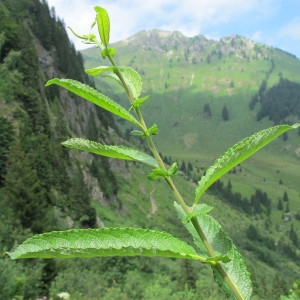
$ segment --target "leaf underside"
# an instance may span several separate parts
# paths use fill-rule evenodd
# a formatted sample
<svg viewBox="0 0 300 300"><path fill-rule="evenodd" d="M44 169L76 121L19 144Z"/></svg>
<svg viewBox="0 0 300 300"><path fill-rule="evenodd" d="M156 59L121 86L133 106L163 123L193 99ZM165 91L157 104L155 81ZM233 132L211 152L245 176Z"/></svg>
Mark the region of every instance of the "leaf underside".
<svg viewBox="0 0 300 300"><path fill-rule="evenodd" d="M217 221L212 217L204 213L198 215L196 218L208 242L217 255L222 255L228 257L230 261L225 263L219 263L224 269L228 277L230 277L237 289L243 295L244 299L250 299L252 292L252 285L250 275L240 254L230 238ZM177 212L180 218L188 230L194 238L194 242L201 251L199 255L209 256L209 253L194 227L190 222L186 223L188 216L183 210L179 204L174 203ZM228 294L229 292L232 293L228 288L222 276L216 266L212 266L216 278L219 278L218 282L223 290ZM235 296L230 294L230 298Z"/></svg>
<svg viewBox="0 0 300 300"><path fill-rule="evenodd" d="M96 76L95 77L107 71L113 71L117 68L113 66L98 66L100 67L96 67L91 69L85 69L85 71L88 75L92 76Z"/></svg>
<svg viewBox="0 0 300 300"><path fill-rule="evenodd" d="M129 121L130 122L140 127L141 126L137 119L127 110L123 107L108 97L99 92L91 87L75 80L69 79L63 79L55 78L50 80L46 83L46 87L47 86L54 84L58 85L89 101L118 116Z"/></svg>
<svg viewBox="0 0 300 300"><path fill-rule="evenodd" d="M99 229L77 229L65 231L55 231L34 236L28 239L13 252L7 254L13 259L30 258L68 258L81 257L85 258L96 257L119 256L140 256L155 257L159 256L176 258L199 259L195 250L185 242L178 239L167 233L152 230L136 228L101 228Z"/></svg>
<svg viewBox="0 0 300 300"><path fill-rule="evenodd" d="M147 154L137 150L136 149L123 146L104 145L96 142L84 139L78 138L73 138L61 143L66 147L73 149L81 150L100 155L108 157L126 160L138 161L143 163L154 167L158 165L157 161L151 156Z"/></svg>
<svg viewBox="0 0 300 300"><path fill-rule="evenodd" d="M103 44L107 47L109 43L110 35L110 20L107 12L104 8L97 6L95 8L96 14L96 18L98 27L98 31L100 36L100 38Z"/></svg>
<svg viewBox="0 0 300 300"><path fill-rule="evenodd" d="M198 183L198 187L196 188L194 204L196 204L205 191L217 180L231 169L236 166L272 141L285 132L289 130L298 128L300 124L296 124L292 126L288 125L280 125L269 128L256 133L251 136L244 139L235 145L225 152L223 156L219 157L211 167L209 167L205 174Z"/></svg>
<svg viewBox="0 0 300 300"><path fill-rule="evenodd" d="M142 80L140 74L130 67L124 66L119 66L118 69L122 75L124 79L126 84L130 89L134 98L137 99L141 95L142 89ZM122 86L123 86L122 82L121 82L119 77L116 74L114 69L113 71L109 71L106 76L110 77L114 79Z"/></svg>
<svg viewBox="0 0 300 300"><path fill-rule="evenodd" d="M191 219L200 215L206 214L214 208L204 203L202 203L195 206L193 206L192 210L186 217L184 221L184 225L185 224L191 220Z"/></svg>

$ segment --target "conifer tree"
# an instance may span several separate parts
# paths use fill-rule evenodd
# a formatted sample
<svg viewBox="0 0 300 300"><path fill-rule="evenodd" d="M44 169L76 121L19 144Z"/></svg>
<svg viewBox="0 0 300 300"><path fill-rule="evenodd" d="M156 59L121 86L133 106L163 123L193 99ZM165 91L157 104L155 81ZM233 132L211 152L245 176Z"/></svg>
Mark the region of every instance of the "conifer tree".
<svg viewBox="0 0 300 300"><path fill-rule="evenodd" d="M283 210L283 206L282 201L279 197L279 200L277 206L278 211L279 210Z"/></svg>
<svg viewBox="0 0 300 300"><path fill-rule="evenodd" d="M211 109L209 103L207 103L204 105L203 112L204 117L208 117L207 118L212 116Z"/></svg>
<svg viewBox="0 0 300 300"><path fill-rule="evenodd" d="M0 117L0 187L3 185L4 177L6 173L6 165L9 153L9 151L10 145L14 138L13 126L12 125L7 119L1 116Z"/></svg>
<svg viewBox="0 0 300 300"><path fill-rule="evenodd" d="M222 111L222 117L224 121L228 121L229 119L229 114L226 104L224 104Z"/></svg>
<svg viewBox="0 0 300 300"><path fill-rule="evenodd" d="M181 165L180 170L184 173L188 172L187 171L187 169L185 161L183 161Z"/></svg>
<svg viewBox="0 0 300 300"><path fill-rule="evenodd" d="M284 202L288 202L289 200L286 190L283 195L283 200Z"/></svg>
<svg viewBox="0 0 300 300"><path fill-rule="evenodd" d="M298 247L298 243L299 243L298 237L296 231L295 232L294 227L292 223L289 231L289 238L296 247Z"/></svg>

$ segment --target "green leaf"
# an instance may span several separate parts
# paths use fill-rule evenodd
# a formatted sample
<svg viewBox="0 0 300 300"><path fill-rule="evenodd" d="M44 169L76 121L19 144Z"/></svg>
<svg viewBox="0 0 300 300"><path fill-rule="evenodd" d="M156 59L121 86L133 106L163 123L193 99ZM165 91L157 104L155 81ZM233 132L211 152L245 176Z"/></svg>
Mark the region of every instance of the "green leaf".
<svg viewBox="0 0 300 300"><path fill-rule="evenodd" d="M153 180L155 180L161 177L163 177L164 178L169 176L168 172L165 170L157 168L155 168L155 170L154 168L150 174L148 174L148 179Z"/></svg>
<svg viewBox="0 0 300 300"><path fill-rule="evenodd" d="M94 68L90 69L86 69L85 71L88 75L93 76L97 76L102 73L106 71L111 71L116 69L116 67L112 66L101 66Z"/></svg>
<svg viewBox="0 0 300 300"><path fill-rule="evenodd" d="M106 48L102 50L101 53L103 59L105 59L107 56L114 57L116 53L116 50L113 48Z"/></svg>
<svg viewBox="0 0 300 300"><path fill-rule="evenodd" d="M149 96L148 96L141 98L137 98L132 104L131 110L133 108L141 108L143 103L151 97Z"/></svg>
<svg viewBox="0 0 300 300"><path fill-rule="evenodd" d="M141 93L142 89L142 81L141 77L138 72L137 72L133 69L129 67L123 66L119 66L118 69L122 75L126 84L130 89L134 98L137 99L133 102L136 102ZM113 71L106 75L114 79L123 87L123 85L121 81L118 76Z"/></svg>
<svg viewBox="0 0 300 300"><path fill-rule="evenodd" d="M176 162L174 162L171 167L170 167L168 171L167 171L163 169L157 168L153 169L151 173L148 175L148 179L153 180L155 180L161 177L166 178L166 177L170 177L176 175L178 172L178 167Z"/></svg>
<svg viewBox="0 0 300 300"><path fill-rule="evenodd" d="M68 258L81 257L85 258L94 257L121 256L141 256L154 257L156 256L176 258L182 258L198 260L203 260L191 246L167 233L151 230L135 228L103 228L99 229L77 229L65 231L56 231L37 235L28 239L13 252L7 253L12 259L31 258Z"/></svg>
<svg viewBox="0 0 300 300"><path fill-rule="evenodd" d="M213 209L214 208L204 203L202 203L197 205L196 205L192 207L192 209L191 213L188 214L183 222L185 224L191 220L191 218L193 218L207 213Z"/></svg>
<svg viewBox="0 0 300 300"><path fill-rule="evenodd" d="M226 255L218 255L216 256L207 258L206 261L207 262L212 264L210 265L213 265L218 262L221 262L226 263L230 262L230 258Z"/></svg>
<svg viewBox="0 0 300 300"><path fill-rule="evenodd" d="M138 130L134 130L130 132L130 136L131 135L136 137L145 138L145 136L144 132Z"/></svg>
<svg viewBox="0 0 300 300"><path fill-rule="evenodd" d="M80 39L82 39L84 43L89 43L91 44L96 43L96 36L94 34L84 35L80 35L75 32L71 27L68 27L74 35Z"/></svg>
<svg viewBox="0 0 300 300"><path fill-rule="evenodd" d="M53 84L56 84L64 88L85 99L93 103L114 114L124 119L125 119L138 126L141 127L141 126L137 119L123 107L106 96L89 86L75 80L69 79L61 79L55 78L50 80L46 83L46 87Z"/></svg>
<svg viewBox="0 0 300 300"><path fill-rule="evenodd" d="M260 149L268 144L286 131L300 127L300 124L296 124L292 126L288 125L280 125L269 128L256 133L251 136L244 139L229 149L224 155L220 157L215 161L214 165L207 169L206 173L198 183L198 187L196 189L196 194L194 204L196 204L204 192L217 180L231 169L256 152Z"/></svg>
<svg viewBox="0 0 300 300"><path fill-rule="evenodd" d="M224 280L224 276L228 276L234 287L243 298L244 299L249 300L252 294L252 287L250 275L242 258L230 238L217 221L212 217L205 213L199 215L196 217L202 231L215 254L213 257L222 257L221 262L212 266L212 268L222 287L226 293L230 293L231 299L236 299L232 294L231 289L227 290L227 285ZM185 226L193 237L195 243L201 251L200 255L207 256L212 256L204 245L203 241L202 241L191 222L187 222ZM187 215L179 204L175 203L174 204L180 219L184 223L188 216ZM205 205L203 208L206 210Z"/></svg>
<svg viewBox="0 0 300 300"><path fill-rule="evenodd" d="M107 47L109 43L110 33L110 22L109 17L107 12L104 8L97 6L94 8L96 12L96 18L98 27L98 31L100 36L100 38L105 47Z"/></svg>
<svg viewBox="0 0 300 300"><path fill-rule="evenodd" d="M123 146L115 146L103 145L99 143L79 138L73 138L61 143L66 147L73 149L81 150L100 155L113 158L128 160L138 161L154 167L158 165L157 161L152 157L145 153L139 151L135 149Z"/></svg>
<svg viewBox="0 0 300 300"><path fill-rule="evenodd" d="M170 167L168 170L169 177L170 176L174 176L178 174L178 167L177 162L174 162Z"/></svg>
<svg viewBox="0 0 300 300"><path fill-rule="evenodd" d="M145 132L140 131L138 130L134 130L130 132L130 135L142 138L146 138L146 136L155 135L159 134L158 133L158 128L156 124L155 124Z"/></svg>
<svg viewBox="0 0 300 300"><path fill-rule="evenodd" d="M153 124L147 131L148 135L157 135L159 130L158 131L158 126L155 124Z"/></svg>

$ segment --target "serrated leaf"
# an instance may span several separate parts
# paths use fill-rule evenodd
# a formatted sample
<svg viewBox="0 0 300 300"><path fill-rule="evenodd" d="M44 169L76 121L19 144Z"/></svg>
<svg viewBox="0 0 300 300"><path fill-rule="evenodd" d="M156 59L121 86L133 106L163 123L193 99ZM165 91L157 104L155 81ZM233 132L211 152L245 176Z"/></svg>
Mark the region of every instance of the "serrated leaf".
<svg viewBox="0 0 300 300"><path fill-rule="evenodd" d="M201 203L201 204L196 205L192 207L192 211L188 214L183 222L185 224L191 220L191 218L193 218L207 213L213 209L213 207L206 204L205 203Z"/></svg>
<svg viewBox="0 0 300 300"><path fill-rule="evenodd" d="M218 158L215 162L213 166L209 167L205 174L198 183L195 193L196 194L194 204L198 202L203 193L217 180L231 169L242 162L244 160L249 157L272 141L285 132L292 129L298 128L300 124L296 124L292 126L288 125L280 125L269 128L256 133L251 136L244 139L226 151L224 155Z"/></svg>
<svg viewBox="0 0 300 300"><path fill-rule="evenodd" d="M133 148L122 146L113 146L105 145L92 141L84 139L78 138L73 138L61 143L66 147L73 149L81 150L100 155L113 158L128 160L138 161L151 166L156 167L158 164L156 160L151 156L147 154L137 150Z"/></svg>
<svg viewBox="0 0 300 300"><path fill-rule="evenodd" d="M88 75L93 76L97 76L102 73L106 71L111 71L116 69L116 67L112 66L101 66L94 68L90 69L86 69L85 71Z"/></svg>
<svg viewBox="0 0 300 300"><path fill-rule="evenodd" d="M170 167L168 170L169 177L170 176L174 176L178 174L178 167L177 162L174 162Z"/></svg>
<svg viewBox="0 0 300 300"><path fill-rule="evenodd" d="M158 131L158 126L155 124L153 124L147 131L148 134L151 135L157 135L159 130Z"/></svg>
<svg viewBox="0 0 300 300"><path fill-rule="evenodd" d="M97 6L94 8L96 12L96 18L98 27L98 31L100 36L101 41L105 46L106 47L108 46L110 37L110 22L109 17L107 12L104 8Z"/></svg>
<svg viewBox="0 0 300 300"><path fill-rule="evenodd" d="M91 87L75 80L69 79L63 79L55 78L50 80L46 83L46 87L47 86L54 84L58 85L89 101L116 115L131 122L132 123L140 127L141 126L137 119L123 107L108 97L99 92Z"/></svg>
<svg viewBox="0 0 300 300"><path fill-rule="evenodd" d="M142 104L151 97L149 96L147 96L142 98L138 98L132 103L132 107L135 108L141 108Z"/></svg>
<svg viewBox="0 0 300 300"><path fill-rule="evenodd" d="M138 130L134 130L130 132L130 135L143 138L146 138L146 136L155 135L159 134L158 133L158 128L156 124L155 124L149 128L146 132L147 133Z"/></svg>
<svg viewBox="0 0 300 300"><path fill-rule="evenodd" d="M193 259L196 260L202 260L195 250L185 242L178 239L167 233L151 230L136 228L103 228L99 229L78 229L63 231L56 231L37 235L28 239L13 252L7 253L12 259L31 258L68 258L81 257L85 258L96 257L121 256L138 256L155 257L159 256L164 257Z"/></svg>
<svg viewBox="0 0 300 300"><path fill-rule="evenodd" d="M101 53L103 59L104 59L108 56L113 57L115 56L116 52L115 48L106 48L102 50Z"/></svg>
<svg viewBox="0 0 300 300"><path fill-rule="evenodd" d="M200 250L201 255L203 255L207 257L210 257L210 255L205 246L203 242L197 233L195 229L191 223L186 221L189 219L189 218L182 208L178 203L174 202L174 206L177 212L179 218L190 233L192 236L195 244Z"/></svg>
<svg viewBox="0 0 300 300"><path fill-rule="evenodd" d="M169 176L168 172L165 170L157 168L155 168L155 170L154 168L150 174L148 174L148 179L153 180L155 180L161 177L165 177Z"/></svg>
<svg viewBox="0 0 300 300"><path fill-rule="evenodd" d="M138 137L145 138L145 136L144 132L138 130L134 130L130 132L130 135Z"/></svg>
<svg viewBox="0 0 300 300"><path fill-rule="evenodd" d="M142 80L138 72L137 72L133 69L129 67L123 66L118 67L118 68L122 75L124 79L126 84L130 89L135 100L134 102L136 102L141 93L142 89ZM116 80L122 87L123 85L119 78L113 71L106 75Z"/></svg>
<svg viewBox="0 0 300 300"><path fill-rule="evenodd" d="M220 256L225 258L226 263L220 262L221 267L225 273L220 274L220 266L212 265L213 270L217 273L217 277L221 278L220 281L225 292L229 292L226 288L227 285L224 281L224 276L227 276L232 282L239 294L243 296L243 299L248 300L252 294L252 287L250 275L242 258L230 238L217 221L212 217L206 214L202 214L196 217L201 229L205 236L207 241L210 245L215 253L214 257ZM201 255L211 256L195 229L191 222L187 222L185 226L193 237L195 243L201 251ZM187 219L187 215L179 204L174 203L175 208L180 218L183 222ZM232 293L230 289L230 293Z"/></svg>
<svg viewBox="0 0 300 300"><path fill-rule="evenodd" d="M176 162L174 162L170 168L166 171L166 170L158 168L153 169L151 173L148 175L148 179L153 180L155 180L161 177L165 178L166 177L170 177L176 175L178 172L178 167Z"/></svg>

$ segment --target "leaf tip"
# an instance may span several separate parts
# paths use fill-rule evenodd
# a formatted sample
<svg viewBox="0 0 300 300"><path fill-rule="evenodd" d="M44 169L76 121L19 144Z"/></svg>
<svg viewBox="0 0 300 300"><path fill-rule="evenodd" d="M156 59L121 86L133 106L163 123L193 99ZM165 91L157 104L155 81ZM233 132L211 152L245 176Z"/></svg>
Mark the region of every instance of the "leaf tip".
<svg viewBox="0 0 300 300"><path fill-rule="evenodd" d="M52 85L54 83L54 79L49 79L51 80L48 80L45 84L46 87Z"/></svg>

